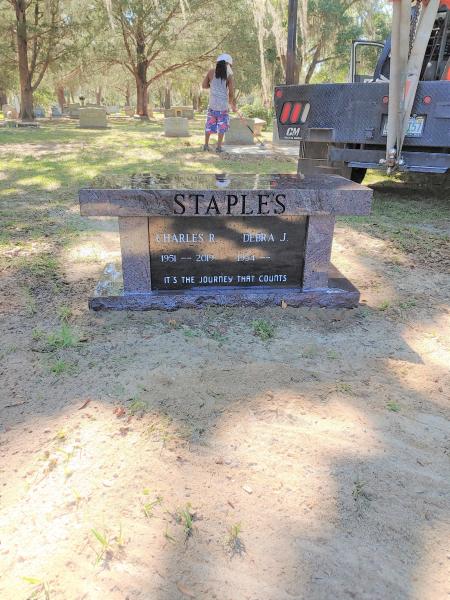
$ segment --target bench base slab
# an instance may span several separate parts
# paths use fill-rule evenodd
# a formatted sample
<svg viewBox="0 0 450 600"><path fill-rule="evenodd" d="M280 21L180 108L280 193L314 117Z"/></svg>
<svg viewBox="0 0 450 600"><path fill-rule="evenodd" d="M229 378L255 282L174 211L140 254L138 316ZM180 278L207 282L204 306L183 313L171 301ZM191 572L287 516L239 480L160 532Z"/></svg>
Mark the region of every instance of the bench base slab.
<svg viewBox="0 0 450 600"><path fill-rule="evenodd" d="M345 308L354 308L359 304L360 293L336 268L330 266L328 287L316 289L255 287L251 288L247 287L213 287L171 291L156 291L145 293L124 293L121 272L113 265L108 265L96 288L94 296L89 299L89 308L94 311L107 310L133 310L137 311L154 310L174 311L183 308L202 308L208 306L228 306L261 307L271 305L281 305L284 301L288 306L297 307L303 306L312 307Z"/></svg>

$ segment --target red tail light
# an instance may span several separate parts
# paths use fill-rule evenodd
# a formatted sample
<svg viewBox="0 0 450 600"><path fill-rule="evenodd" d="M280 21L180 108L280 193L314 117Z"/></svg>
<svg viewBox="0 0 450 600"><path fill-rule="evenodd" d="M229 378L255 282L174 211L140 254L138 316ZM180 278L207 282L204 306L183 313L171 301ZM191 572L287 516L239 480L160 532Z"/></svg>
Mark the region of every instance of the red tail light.
<svg viewBox="0 0 450 600"><path fill-rule="evenodd" d="M291 110L292 106L292 102L286 102L283 106L282 111L280 117L280 122L283 124L287 123Z"/></svg>
<svg viewBox="0 0 450 600"><path fill-rule="evenodd" d="M302 103L296 102L298 103L295 103L291 113L290 120L291 123L294 124L298 122L299 120L302 108Z"/></svg>
<svg viewBox="0 0 450 600"><path fill-rule="evenodd" d="M310 103L297 102L293 103L291 102L287 102L283 105L280 117L280 123L284 125L288 123L288 120L292 124L301 123L305 123L309 113L310 109Z"/></svg>
<svg viewBox="0 0 450 600"><path fill-rule="evenodd" d="M432 97L430 96L425 96L423 99L424 104L428 105L432 103Z"/></svg>

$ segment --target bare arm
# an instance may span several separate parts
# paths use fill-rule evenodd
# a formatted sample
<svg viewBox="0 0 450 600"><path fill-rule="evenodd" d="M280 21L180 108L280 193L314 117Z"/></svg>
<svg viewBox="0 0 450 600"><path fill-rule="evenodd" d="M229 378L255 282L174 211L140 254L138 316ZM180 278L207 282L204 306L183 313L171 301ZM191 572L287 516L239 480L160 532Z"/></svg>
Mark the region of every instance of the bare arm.
<svg viewBox="0 0 450 600"><path fill-rule="evenodd" d="M231 75L228 79L228 92L230 105L233 112L237 112L236 102L235 99L235 91L234 80L232 76Z"/></svg>
<svg viewBox="0 0 450 600"><path fill-rule="evenodd" d="M210 88L210 84L212 77L212 70L213 69L209 70L204 79L202 83L202 88L204 89L208 89Z"/></svg>

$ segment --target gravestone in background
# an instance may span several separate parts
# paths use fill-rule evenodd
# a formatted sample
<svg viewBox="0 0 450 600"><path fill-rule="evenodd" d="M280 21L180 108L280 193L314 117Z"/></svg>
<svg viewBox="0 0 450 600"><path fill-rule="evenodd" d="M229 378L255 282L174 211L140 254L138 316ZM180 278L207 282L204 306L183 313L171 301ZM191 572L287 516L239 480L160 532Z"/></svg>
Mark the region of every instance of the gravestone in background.
<svg viewBox="0 0 450 600"><path fill-rule="evenodd" d="M189 130L189 124L187 118L177 117L168 117L164 119L164 135L167 137L186 137L190 135Z"/></svg>
<svg viewBox="0 0 450 600"><path fill-rule="evenodd" d="M73 104L69 104L68 109L68 114L70 118L74 118L78 119L80 114L80 105L79 103L75 103Z"/></svg>
<svg viewBox="0 0 450 600"><path fill-rule="evenodd" d="M263 128L266 123L264 120L255 118L243 118L243 119L232 117L230 120L230 127L228 131L225 135L225 143L229 145L253 145L255 141L254 135L260 136Z"/></svg>
<svg viewBox="0 0 450 600"><path fill-rule="evenodd" d="M109 264L90 302L91 309L173 310L184 307L198 308L209 305L251 306L276 305L354 307L359 302L359 292L329 263L336 215L365 215L370 213L372 190L336 175L309 176L305 178L295 175L197 175L155 176L141 173L123 181L119 178L107 179L105 189L84 189L79 192L81 215L86 216L118 216L122 255L122 269Z"/></svg>
<svg viewBox="0 0 450 600"><path fill-rule="evenodd" d="M6 104L2 106L2 111L5 118L16 119L19 117L18 113L16 109L13 105Z"/></svg>
<svg viewBox="0 0 450 600"><path fill-rule="evenodd" d="M34 109L34 114L35 118L45 118L46 116L45 110L44 108L40 106L36 106Z"/></svg>
<svg viewBox="0 0 450 600"><path fill-rule="evenodd" d="M80 121L79 126L80 128L99 129L103 129L107 128L107 116L106 109L104 108L85 107L80 109L79 113L79 117Z"/></svg>
<svg viewBox="0 0 450 600"><path fill-rule="evenodd" d="M59 106L52 106L51 109L51 117L54 118L61 118L63 115Z"/></svg>
<svg viewBox="0 0 450 600"><path fill-rule="evenodd" d="M180 107L172 107L169 109L164 109L164 115L166 118L171 117L179 117L186 118L190 120L194 119L194 110L192 107L182 106Z"/></svg>

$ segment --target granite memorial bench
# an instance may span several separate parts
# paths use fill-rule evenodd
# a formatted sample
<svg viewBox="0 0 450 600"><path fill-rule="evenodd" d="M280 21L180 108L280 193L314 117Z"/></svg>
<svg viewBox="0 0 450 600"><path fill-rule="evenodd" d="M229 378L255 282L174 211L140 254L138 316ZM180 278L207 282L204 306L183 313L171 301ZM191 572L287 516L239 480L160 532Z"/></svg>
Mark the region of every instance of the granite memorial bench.
<svg viewBox="0 0 450 600"><path fill-rule="evenodd" d="M359 300L359 291L329 263L336 215L368 215L371 207L372 190L335 175L302 177L295 175L182 175L167 177L139 174L125 180L111 180L105 189L82 189L79 193L81 215L89 217L118 217L122 258L121 269L109 264L89 303L91 309L173 310L184 307L201 307L207 305L269 305L355 307Z"/></svg>

